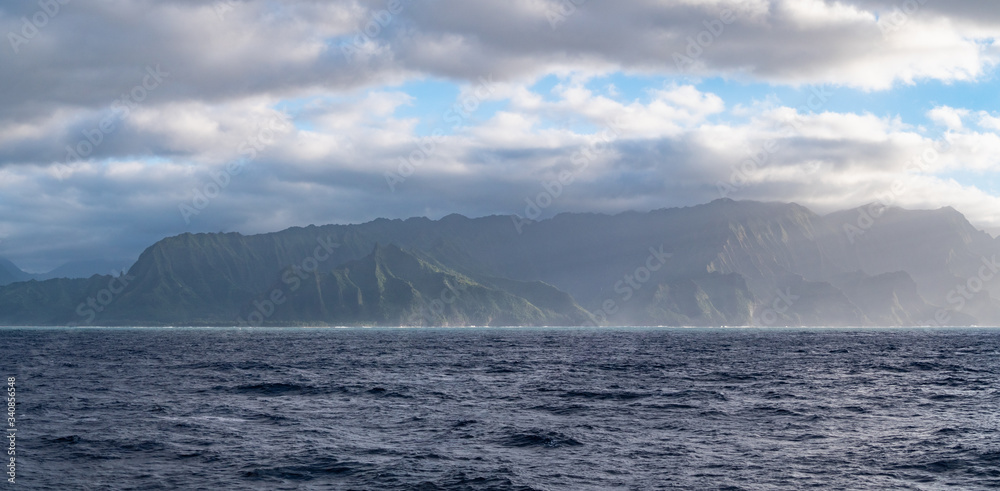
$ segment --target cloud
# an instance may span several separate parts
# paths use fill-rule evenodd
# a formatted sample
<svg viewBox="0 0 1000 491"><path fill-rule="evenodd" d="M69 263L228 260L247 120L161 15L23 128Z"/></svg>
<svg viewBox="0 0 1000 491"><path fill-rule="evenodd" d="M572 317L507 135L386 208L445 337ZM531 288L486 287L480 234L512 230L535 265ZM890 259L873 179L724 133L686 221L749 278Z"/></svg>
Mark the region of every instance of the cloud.
<svg viewBox="0 0 1000 491"><path fill-rule="evenodd" d="M969 115L969 110L957 109L946 106L940 106L930 110L926 115L937 124L944 126L950 130L961 130L963 127L963 118Z"/></svg>
<svg viewBox="0 0 1000 491"><path fill-rule="evenodd" d="M559 71L747 76L774 83L800 84L830 83L876 90L924 79L949 81L978 79L996 63L1000 21L988 4L965 1L923 5L913 13L894 19L892 3L867 1L757 0L586 2L553 29L549 19L562 3L551 0L510 0L403 2L398 14L390 14L380 2L296 0L275 5L261 0L234 2L232 10L220 15L210 2L122 0L111 3L69 3L26 44L0 50L0 61L6 69L0 74L0 121L34 116L61 107L103 108L137 83L147 65L160 65L174 77L156 96L157 101L196 99L212 103L264 94L286 98L314 90L342 91L401 82L409 77L425 75L472 80L489 73L502 80L524 80ZM22 30L22 17L38 11L36 3L0 7L0 32L17 33ZM698 50L696 70L678 69L674 54L688 55ZM729 11L730 25L719 22ZM344 56L351 48L360 54Z"/></svg>
<svg viewBox="0 0 1000 491"><path fill-rule="evenodd" d="M557 0L404 1L390 11L390 2L296 0L221 2L118 0L66 3L25 41L0 47L0 254L40 270L71 259L132 257L159 237L187 231L263 232L312 223L355 222L382 216L520 213L565 172L573 179L543 211L616 211L688 205L720 197L720 183L729 183L734 198L797 201L821 211L869 202L902 179L909 191L896 197L900 205L915 207L954 205L980 225L997 231L996 198L959 177L997 171L991 156L1000 153L1000 118L980 107L937 104L925 115L946 132L939 138L916 122L820 104L811 110L791 107L774 94L755 102L740 97L739 89L713 90L711 80L790 87L813 84L878 92L909 84L989 83L997 63L1000 12L987 1L717 0L586 2L572 8ZM0 32L22 36L38 4L13 2L0 6ZM187 222L179 208L193 201L236 161L240 171ZM435 107L406 84L429 80L453 86L458 96ZM733 174L763 150L767 163L756 163L734 184ZM472 96L476 110L457 114L448 110ZM477 96L481 77L492 80L488 94ZM549 91L535 85L550 76L557 82ZM627 82L657 80L637 92ZM613 75L616 82L595 88L593 81ZM913 168L930 148L938 157ZM149 70L165 74L154 88Z"/></svg>
<svg viewBox="0 0 1000 491"><path fill-rule="evenodd" d="M622 70L641 73L746 76L775 83L794 84L829 83L867 89L886 89L897 83L911 84L924 79L950 81L978 79L997 62L996 45L979 43L995 38L1000 28L1000 21L944 16L939 10L921 9L896 17L889 6L875 2L830 2L814 0L668 2L638 1L622 3L589 2L568 13L553 29L547 19L562 9L559 2L480 2L470 2L438 1L439 9L411 9L406 20L413 28L400 36L400 43L390 45L399 61L412 69L468 79L485 72L502 73L506 78L531 77L556 67L596 71ZM693 63L677 63L677 56L686 57Z"/></svg>
<svg viewBox="0 0 1000 491"><path fill-rule="evenodd" d="M982 127L989 130L996 131L1000 131L1000 118L996 117L985 111L981 111L978 113L979 119L978 124Z"/></svg>
<svg viewBox="0 0 1000 491"><path fill-rule="evenodd" d="M934 140L891 118L835 112L805 113L787 106L757 108L744 122L709 121L726 109L719 96L687 85L653 89L645 102L621 103L568 83L555 91L556 98L533 104L516 104L440 138L425 160L392 191L382 175L397 170L401 158L428 140L417 134L412 121L394 116L396 109L406 105L410 97L400 92L376 91L359 98L309 105L306 111L314 125L307 130L280 123L254 158L186 225L178 206L190 203L229 162L241 159L240 142L251 141L275 114L264 100L248 100L217 105L167 105L135 113L133 130L139 138L173 150L178 159L87 161L61 169L40 164L4 167L0 187L7 219L1 233L10 245L5 254L29 256L29 243L44 242L51 256L66 257L92 241L106 255L131 253L165 235L186 230L264 232L295 225L360 221L381 216L444 215L457 210L470 215L521 213L567 171L573 178L543 210L543 217L564 211L618 211L686 205L721 198L795 201L823 212L871 201L902 185L906 191L892 195L895 205L920 208L954 205L981 226L1000 229L991 208L997 198L948 177L955 170L989 169L1000 142L995 132L950 132L948 141ZM542 124L566 113L596 124L572 129ZM511 90L530 100L528 88ZM612 127L596 125L604 120L615 121ZM755 156L759 162L744 170Z"/></svg>

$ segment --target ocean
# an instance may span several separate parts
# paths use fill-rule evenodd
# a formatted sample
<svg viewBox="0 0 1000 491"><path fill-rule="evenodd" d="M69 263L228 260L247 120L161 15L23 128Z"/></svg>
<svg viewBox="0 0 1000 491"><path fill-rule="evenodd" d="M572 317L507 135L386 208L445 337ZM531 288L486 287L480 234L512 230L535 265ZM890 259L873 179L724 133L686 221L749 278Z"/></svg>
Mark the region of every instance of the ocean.
<svg viewBox="0 0 1000 491"><path fill-rule="evenodd" d="M1000 329L684 329L678 328L222 329L0 328L0 377L15 377L16 488L65 490L174 489L515 490L798 489L983 489L1000 487Z"/></svg>

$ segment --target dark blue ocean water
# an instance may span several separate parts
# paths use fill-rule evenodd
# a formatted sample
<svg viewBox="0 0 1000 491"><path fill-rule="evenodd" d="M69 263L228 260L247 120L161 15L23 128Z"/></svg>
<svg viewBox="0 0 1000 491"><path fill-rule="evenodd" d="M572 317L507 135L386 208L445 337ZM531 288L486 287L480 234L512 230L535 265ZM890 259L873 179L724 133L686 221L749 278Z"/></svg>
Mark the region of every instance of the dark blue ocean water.
<svg viewBox="0 0 1000 491"><path fill-rule="evenodd" d="M984 489L1000 486L1000 330L462 329L298 329L276 330L200 329L5 329L0 330L1 376L17 378L17 486L29 489L413 489L425 490L754 489Z"/></svg>

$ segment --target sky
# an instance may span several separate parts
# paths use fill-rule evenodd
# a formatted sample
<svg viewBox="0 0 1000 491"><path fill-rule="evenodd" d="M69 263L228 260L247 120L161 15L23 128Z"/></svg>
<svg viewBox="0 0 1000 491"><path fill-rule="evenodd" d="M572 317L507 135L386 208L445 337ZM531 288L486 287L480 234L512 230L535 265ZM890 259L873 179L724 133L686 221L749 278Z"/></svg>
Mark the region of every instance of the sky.
<svg viewBox="0 0 1000 491"><path fill-rule="evenodd" d="M69 261L134 259L158 239L187 232L265 233L308 224L359 223L378 218L513 215L539 220L565 212L615 212L695 205L721 198L797 202L821 214L877 201L914 210L954 206L980 229L1000 233L1000 85L998 81L1000 8L989 0L628 0L438 0L344 1L44 0L0 3L0 229L0 254L28 271L43 272Z"/></svg>

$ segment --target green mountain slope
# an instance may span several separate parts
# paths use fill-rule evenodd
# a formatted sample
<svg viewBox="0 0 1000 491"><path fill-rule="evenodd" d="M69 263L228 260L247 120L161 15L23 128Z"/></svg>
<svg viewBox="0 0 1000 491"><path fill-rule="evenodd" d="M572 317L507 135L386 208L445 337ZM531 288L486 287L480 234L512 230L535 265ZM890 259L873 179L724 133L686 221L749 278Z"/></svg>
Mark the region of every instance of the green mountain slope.
<svg viewBox="0 0 1000 491"><path fill-rule="evenodd" d="M241 320L251 324L294 325L360 325L578 325L587 321L586 314L568 295L542 283L494 279L485 284L417 258L394 245L382 246L376 245L371 254L358 260L351 261L331 271L297 274L292 270L286 271L281 282L274 284L267 294L250 302L241 313Z"/></svg>
<svg viewBox="0 0 1000 491"><path fill-rule="evenodd" d="M114 303L114 294L109 287L117 290L123 288L121 282L112 283L113 277L96 275L88 279L55 279L43 281L34 280L15 283L0 288L0 325L34 325L38 326L57 325L75 325L91 323L99 314L98 310L104 310L106 306Z"/></svg>
<svg viewBox="0 0 1000 491"><path fill-rule="evenodd" d="M337 323L408 323L411 316L426 324L544 324L587 323L581 316L599 323L668 325L853 324L1000 324L999 241L978 230L953 209L914 211L890 209L859 208L821 216L796 204L719 200L699 206L617 214L563 214L527 225L510 216L383 219L362 224L297 227L269 234L185 234L165 239L148 248L128 272L129 284L95 314L94 324L225 325L249 316L277 290L288 295L288 304L261 321L282 324ZM107 287L85 281L28 283L9 277L14 283L0 287L0 323L25 322L61 324L80 321L75 308ZM438 308L430 320L419 309L442 304L441 293L467 286L470 293ZM291 282L301 291L291 298Z"/></svg>

